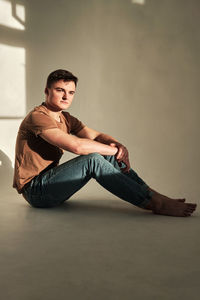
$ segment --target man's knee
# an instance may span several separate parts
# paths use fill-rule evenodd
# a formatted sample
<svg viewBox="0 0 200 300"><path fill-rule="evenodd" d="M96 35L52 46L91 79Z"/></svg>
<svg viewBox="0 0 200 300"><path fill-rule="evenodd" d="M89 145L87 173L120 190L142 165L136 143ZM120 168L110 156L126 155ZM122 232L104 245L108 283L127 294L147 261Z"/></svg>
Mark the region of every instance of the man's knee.
<svg viewBox="0 0 200 300"><path fill-rule="evenodd" d="M97 170L103 166L107 162L104 157L100 154L95 152L96 153L91 153L87 155L87 161L89 169L91 173L92 177L96 177L93 175L96 174Z"/></svg>

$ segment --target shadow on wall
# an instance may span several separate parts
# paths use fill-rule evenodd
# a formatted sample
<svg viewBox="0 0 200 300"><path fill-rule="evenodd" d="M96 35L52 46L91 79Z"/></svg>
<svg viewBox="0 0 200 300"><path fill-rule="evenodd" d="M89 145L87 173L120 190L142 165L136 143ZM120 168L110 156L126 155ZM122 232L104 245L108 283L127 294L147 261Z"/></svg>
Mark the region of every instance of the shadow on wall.
<svg viewBox="0 0 200 300"><path fill-rule="evenodd" d="M5 192L6 191L11 190L12 184L13 174L13 170L11 161L8 157L4 152L0 150L0 188L1 192Z"/></svg>
<svg viewBox="0 0 200 300"><path fill-rule="evenodd" d="M0 150L0 160L0 183L1 197L13 192L12 185L13 170L12 165L14 164L15 148L15 141L19 125L26 112L26 63L25 59L26 53L25 18L25 0L0 0L0 66L1 64L0 73L1 80L0 83L1 96L0 103L1 107L0 116ZM12 88L12 93L10 92Z"/></svg>
<svg viewBox="0 0 200 300"><path fill-rule="evenodd" d="M26 54L25 35L25 9L23 1L19 0L15 1L0 0L0 62L1 66L0 75L2 79L0 83L2 97L0 98L1 108L0 117L4 119L16 119L21 118L25 115L26 109L25 92L26 94L26 84L25 71L26 65L25 58ZM6 98L6 105L2 105L5 100ZM10 93L10 88L12 85L12 93Z"/></svg>

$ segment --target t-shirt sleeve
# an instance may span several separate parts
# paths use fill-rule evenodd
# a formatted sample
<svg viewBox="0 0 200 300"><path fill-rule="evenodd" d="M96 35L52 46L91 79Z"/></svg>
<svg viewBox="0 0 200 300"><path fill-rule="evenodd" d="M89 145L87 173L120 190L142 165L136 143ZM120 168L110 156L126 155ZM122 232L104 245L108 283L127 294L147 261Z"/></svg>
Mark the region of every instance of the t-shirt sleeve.
<svg viewBox="0 0 200 300"><path fill-rule="evenodd" d="M64 115L67 120L67 121L69 128L70 133L75 135L76 134L82 129L86 126L77 118L71 115L70 113L66 112L65 111Z"/></svg>
<svg viewBox="0 0 200 300"><path fill-rule="evenodd" d="M38 112L36 111L31 114L28 121L27 122L27 127L32 133L36 135L36 136L40 134L45 130L54 128L58 128L56 121L56 120L54 121L51 117L46 114L42 112Z"/></svg>

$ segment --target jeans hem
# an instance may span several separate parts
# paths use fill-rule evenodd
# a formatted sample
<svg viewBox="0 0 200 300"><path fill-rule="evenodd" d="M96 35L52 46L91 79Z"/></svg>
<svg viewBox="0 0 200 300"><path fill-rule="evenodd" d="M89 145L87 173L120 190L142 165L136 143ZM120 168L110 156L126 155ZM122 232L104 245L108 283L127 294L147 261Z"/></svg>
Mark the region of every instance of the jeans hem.
<svg viewBox="0 0 200 300"><path fill-rule="evenodd" d="M146 206L151 200L154 193L152 191L148 191L148 196L145 200L140 203L140 205L137 205L141 208L145 208Z"/></svg>

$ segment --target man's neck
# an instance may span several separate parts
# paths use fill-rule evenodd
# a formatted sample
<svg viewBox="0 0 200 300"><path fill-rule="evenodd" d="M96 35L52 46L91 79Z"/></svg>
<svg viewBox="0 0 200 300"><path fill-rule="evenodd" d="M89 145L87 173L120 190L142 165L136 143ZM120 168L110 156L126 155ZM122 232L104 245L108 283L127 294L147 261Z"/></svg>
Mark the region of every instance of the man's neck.
<svg viewBox="0 0 200 300"><path fill-rule="evenodd" d="M49 113L50 116L59 122L60 122L60 116L62 112L62 110L60 111L54 111L45 101L43 104L47 109Z"/></svg>

